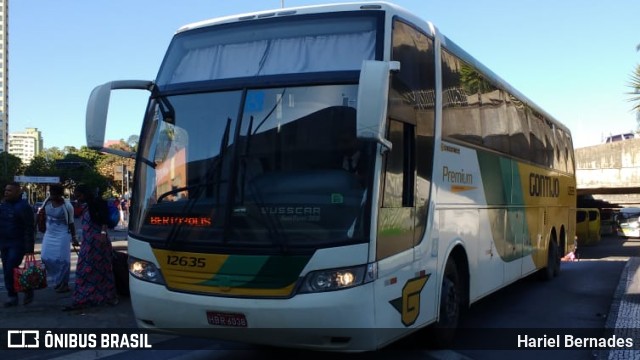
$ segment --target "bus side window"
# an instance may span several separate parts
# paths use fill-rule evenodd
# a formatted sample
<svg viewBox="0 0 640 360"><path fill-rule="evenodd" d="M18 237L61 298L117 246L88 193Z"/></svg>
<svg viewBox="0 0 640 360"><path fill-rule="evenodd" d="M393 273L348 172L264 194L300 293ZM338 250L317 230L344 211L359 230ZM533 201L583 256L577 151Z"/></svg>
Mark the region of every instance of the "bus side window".
<svg viewBox="0 0 640 360"><path fill-rule="evenodd" d="M386 208L401 207L412 207L414 200L414 172L415 164L413 146L414 146L415 126L394 120L390 120L388 138L393 143L392 150L387 153L385 163L384 188L382 206Z"/></svg>

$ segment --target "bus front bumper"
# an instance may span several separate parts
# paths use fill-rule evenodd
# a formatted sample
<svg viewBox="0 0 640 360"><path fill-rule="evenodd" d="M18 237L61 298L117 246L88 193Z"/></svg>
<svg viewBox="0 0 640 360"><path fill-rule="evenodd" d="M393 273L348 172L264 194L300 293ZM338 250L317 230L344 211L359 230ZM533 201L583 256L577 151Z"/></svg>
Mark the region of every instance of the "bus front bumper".
<svg viewBox="0 0 640 360"><path fill-rule="evenodd" d="M170 291L165 286L138 280L130 276L131 286L131 301L138 326L153 331L250 343L286 347L343 351L367 351L379 348L376 331L402 331L402 329L374 329L373 287L371 283L349 289L322 293L304 294L285 299L247 298L223 297ZM227 325L216 325L224 321ZM388 338L389 333L381 338Z"/></svg>

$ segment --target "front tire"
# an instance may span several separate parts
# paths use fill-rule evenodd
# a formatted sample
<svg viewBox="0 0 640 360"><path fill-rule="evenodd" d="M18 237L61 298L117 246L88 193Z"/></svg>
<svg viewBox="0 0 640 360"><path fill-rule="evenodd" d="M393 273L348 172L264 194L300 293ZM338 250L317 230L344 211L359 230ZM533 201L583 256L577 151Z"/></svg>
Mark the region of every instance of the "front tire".
<svg viewBox="0 0 640 360"><path fill-rule="evenodd" d="M455 336L455 331L459 324L462 312L463 296L462 283L456 262L450 258L445 267L442 285L440 300L439 321L430 328L429 339L430 347L439 348L450 348L453 344Z"/></svg>

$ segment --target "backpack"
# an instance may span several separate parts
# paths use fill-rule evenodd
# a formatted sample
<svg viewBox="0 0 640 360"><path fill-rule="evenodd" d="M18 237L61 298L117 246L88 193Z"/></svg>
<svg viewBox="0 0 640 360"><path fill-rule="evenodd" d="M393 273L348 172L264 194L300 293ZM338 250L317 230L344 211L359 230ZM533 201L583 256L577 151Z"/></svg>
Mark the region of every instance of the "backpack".
<svg viewBox="0 0 640 360"><path fill-rule="evenodd" d="M120 214L119 210L116 205L112 202L107 203L108 212L107 225L110 229L113 229L119 224L120 220Z"/></svg>

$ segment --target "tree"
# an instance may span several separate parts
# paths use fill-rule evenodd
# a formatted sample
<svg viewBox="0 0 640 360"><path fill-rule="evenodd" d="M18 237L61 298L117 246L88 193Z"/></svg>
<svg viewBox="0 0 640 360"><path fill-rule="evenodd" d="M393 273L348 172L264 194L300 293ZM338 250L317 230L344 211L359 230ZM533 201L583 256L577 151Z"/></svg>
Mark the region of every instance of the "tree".
<svg viewBox="0 0 640 360"><path fill-rule="evenodd" d="M4 189L4 185L9 182L14 181L14 176L19 175L23 173L23 166L22 162L20 158L5 151L0 153L0 184L2 185L2 189Z"/></svg>
<svg viewBox="0 0 640 360"><path fill-rule="evenodd" d="M105 171L104 166L106 155L82 145L80 149L70 149L71 153L67 154L63 160L63 163L71 164L64 169L63 178L67 187L71 189L81 182L87 185L91 188L98 188L104 191L108 190L111 178L108 171Z"/></svg>
<svg viewBox="0 0 640 360"><path fill-rule="evenodd" d="M129 146L131 151L137 151L137 149L139 141L139 136L137 135L130 135L126 142Z"/></svg>
<svg viewBox="0 0 640 360"><path fill-rule="evenodd" d="M57 176L64 187L72 192L76 185L81 182L86 184L92 188L99 188L104 191L108 190L111 179L108 171L101 171L101 166L104 162L106 155L84 146L79 149L72 146L65 146L63 150L55 147L45 149L29 163L25 170L25 175L34 176ZM41 199L45 196L45 186L35 186L36 198Z"/></svg>
<svg viewBox="0 0 640 360"><path fill-rule="evenodd" d="M631 78L629 86L634 90L628 94L632 95L629 101L633 102L634 104L632 108L633 111L640 111L640 64L636 66L634 73L632 73Z"/></svg>
<svg viewBox="0 0 640 360"><path fill-rule="evenodd" d="M29 165L27 165L23 173L28 176L58 176L57 171L55 167L55 159L49 159L43 156L39 155L32 159Z"/></svg>
<svg viewBox="0 0 640 360"><path fill-rule="evenodd" d="M640 132L640 64L635 66L635 71L632 73L631 78L629 85L633 90L633 91L629 93L631 96L629 100L633 103L632 111L636 111L637 115L636 119L637 123L637 128ZM640 43L636 47L636 51L640 51Z"/></svg>

